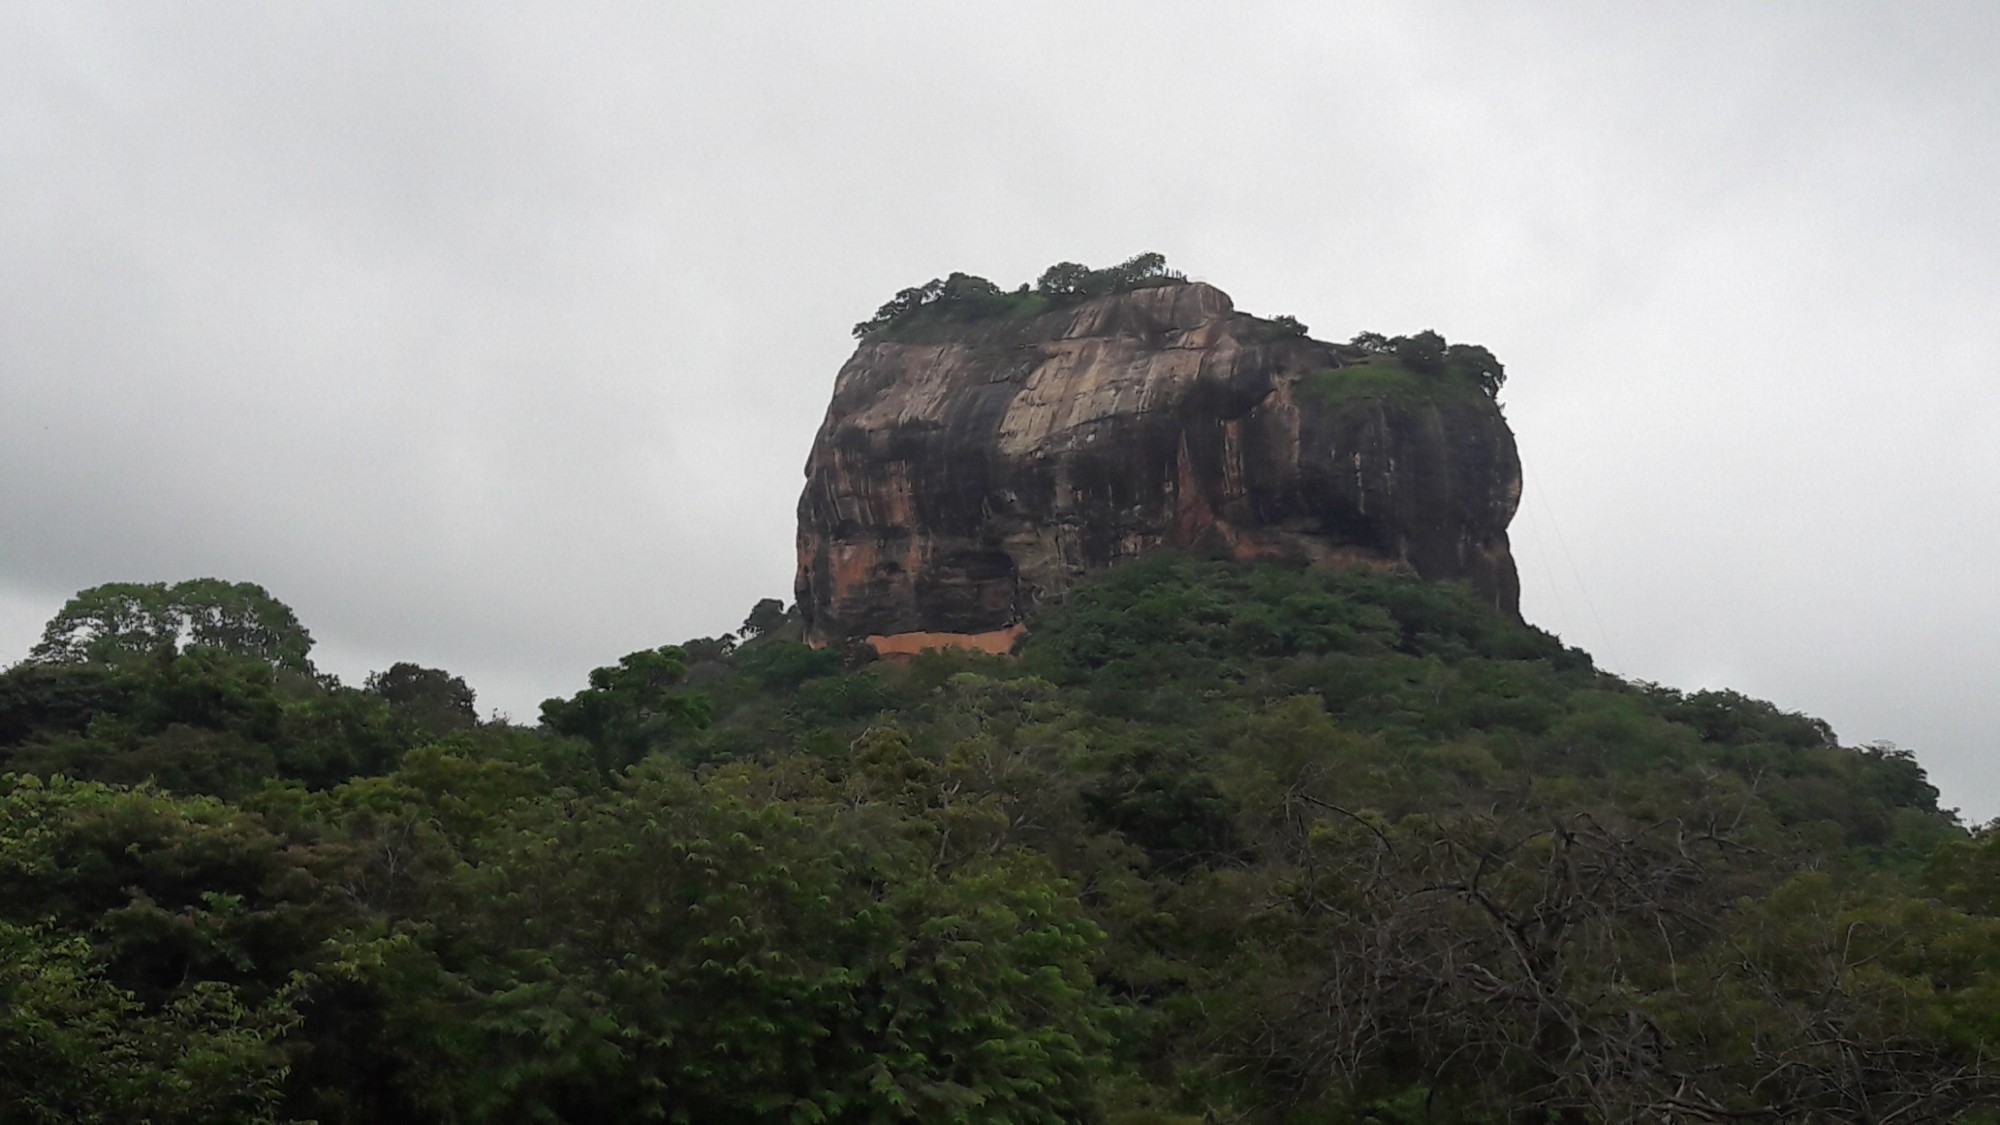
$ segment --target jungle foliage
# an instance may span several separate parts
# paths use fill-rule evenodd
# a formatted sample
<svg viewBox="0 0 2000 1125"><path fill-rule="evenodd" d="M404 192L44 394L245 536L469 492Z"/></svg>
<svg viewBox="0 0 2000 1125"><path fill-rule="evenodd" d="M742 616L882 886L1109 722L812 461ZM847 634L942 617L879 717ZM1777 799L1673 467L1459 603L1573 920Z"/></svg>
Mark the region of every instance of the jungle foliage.
<svg viewBox="0 0 2000 1125"><path fill-rule="evenodd" d="M462 679L401 663L354 689L221 645L177 645L24 661L0 673L0 1121L11 1122L1207 1122L1991 1122L2000 1080L2000 831L1962 829L1905 751L1842 746L1824 723L1728 692L1683 692L1606 675L1583 653L1481 607L1461 589L1372 570L1315 570L1158 555L1118 568L1043 610L1017 658L951 652L858 667L800 643L796 618L761 602L741 632L627 655L526 727L478 719Z"/></svg>

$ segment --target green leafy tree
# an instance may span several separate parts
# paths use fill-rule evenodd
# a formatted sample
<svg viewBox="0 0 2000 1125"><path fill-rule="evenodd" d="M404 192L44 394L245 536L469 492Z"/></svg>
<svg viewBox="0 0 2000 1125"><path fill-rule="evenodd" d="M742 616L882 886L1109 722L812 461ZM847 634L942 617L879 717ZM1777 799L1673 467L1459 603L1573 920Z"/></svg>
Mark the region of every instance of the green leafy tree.
<svg viewBox="0 0 2000 1125"><path fill-rule="evenodd" d="M278 1121L284 1078L308 1048L297 1036L338 936L356 920L351 902L328 886L341 867L339 857L303 840L281 839L258 817L214 798L170 796L150 789L0 775L0 942L16 955L0 955L0 1040L0 1120ZM31 1093L15 1094L22 1076L25 1067Z"/></svg>
<svg viewBox="0 0 2000 1125"><path fill-rule="evenodd" d="M317 852L292 848L256 817L220 800L76 781L0 775L0 920L19 926L51 925L89 940L108 980L150 1006L169 1002L200 981L214 981L241 988L253 1004L282 991L296 973L312 971L322 953L322 943L343 915L340 903L322 898Z"/></svg>
<svg viewBox="0 0 2000 1125"><path fill-rule="evenodd" d="M1934 894L1964 911L1989 917L2000 918L2000 820L1977 831L1968 838L1950 841L1939 847L1931 857L1923 873L1925 886Z"/></svg>
<svg viewBox="0 0 2000 1125"><path fill-rule="evenodd" d="M789 691L812 679L840 674L842 665L840 655L831 649L817 648L793 641L768 640L756 645L746 647L734 655L735 668L766 690Z"/></svg>
<svg viewBox="0 0 2000 1125"><path fill-rule="evenodd" d="M440 669L427 668L408 662L397 662L384 671L370 673L363 684L366 691L380 697L425 730L435 732L463 729L477 724L476 693L462 678Z"/></svg>
<svg viewBox="0 0 2000 1125"><path fill-rule="evenodd" d="M1165 256L1157 252L1149 251L1140 253L1115 267L1121 282L1128 287L1137 287L1151 280L1170 276Z"/></svg>
<svg viewBox="0 0 2000 1125"><path fill-rule="evenodd" d="M1078 263L1065 261L1054 264L1047 268L1037 280L1035 289L1038 294L1053 299L1075 298L1086 294L1088 282L1091 272L1087 267Z"/></svg>
<svg viewBox="0 0 2000 1125"><path fill-rule="evenodd" d="M0 922L0 1120L23 1125L89 1125L139 1121L171 1125L205 1125L212 1122L273 1125L285 1118L279 1105L288 1062L280 1038L299 1022L290 987L253 1006L237 990L215 982L200 982L161 1006L148 1006L106 978L105 967L84 938Z"/></svg>
<svg viewBox="0 0 2000 1125"><path fill-rule="evenodd" d="M1446 374L1446 360L1447 344L1443 336L1432 330L1425 330L1414 335L1395 337L1390 343L1399 362L1406 368L1419 374L1436 377Z"/></svg>
<svg viewBox="0 0 2000 1125"><path fill-rule="evenodd" d="M0 752L32 739L83 735L94 721L106 713L118 713L130 706L135 690L134 678L106 665L22 662L0 672Z"/></svg>
<svg viewBox="0 0 2000 1125"><path fill-rule="evenodd" d="M542 724L553 732L583 739L597 751L599 766L607 771L623 768L676 739L708 726L711 704L705 695L682 688L687 666L682 650L670 646L627 654L617 665L594 669L589 676L590 687L567 700L551 698L542 704Z"/></svg>
<svg viewBox="0 0 2000 1125"><path fill-rule="evenodd" d="M746 641L771 634L783 628L787 622L788 616L785 604L777 598L765 598L756 603L742 624L739 632L742 638Z"/></svg>
<svg viewBox="0 0 2000 1125"><path fill-rule="evenodd" d="M183 645L209 647L308 674L313 671L308 656L314 641L289 608L258 585L205 578L174 583L112 583L80 591L47 623L41 640L31 651L29 660L50 663L116 663L178 651Z"/></svg>
<svg viewBox="0 0 2000 1125"><path fill-rule="evenodd" d="M1167 268L1164 255L1147 251L1114 266L1094 270L1074 262L1059 262L1042 273L1032 291L1025 284L1011 294L984 278L959 272L899 292L870 318L855 325L852 334L859 339L926 320L969 321L1002 316L1032 316L1047 309L1087 299L1180 280L1181 275Z"/></svg>
<svg viewBox="0 0 2000 1125"><path fill-rule="evenodd" d="M337 687L216 647L192 646L185 652L114 664L22 664L0 674L0 769L129 784L152 782L173 792L239 796L274 778L295 779L320 788L390 768L411 742L432 732L371 693Z"/></svg>
<svg viewBox="0 0 2000 1125"><path fill-rule="evenodd" d="M419 990L411 1010L439 1023L408 1028L414 1079L445 1117L471 1121L563 1120L1064 1122L1090 1117L1093 1063L1108 1010L1087 972L1097 933L1047 866L1017 855L942 873L931 870L923 833L884 804L844 805L803 795L772 800L779 779L744 770L706 782L649 762L621 793L521 820L490 864L464 869L466 922L455 942L464 969L446 979L415 950L391 951L382 966Z"/></svg>
<svg viewBox="0 0 2000 1125"><path fill-rule="evenodd" d="M1504 366L1484 346L1467 344L1451 344L1444 351L1444 366L1453 377L1475 382L1489 397L1497 396L1505 380Z"/></svg>
<svg viewBox="0 0 2000 1125"><path fill-rule="evenodd" d="M857 339L925 312L971 317L1012 308L1013 301L988 279L955 271L944 279L933 279L922 286L902 290L890 301L881 306L873 317L856 325L852 333Z"/></svg>
<svg viewBox="0 0 2000 1125"><path fill-rule="evenodd" d="M1046 269L1035 284L1036 293L1058 303L1115 294L1177 277L1167 269L1165 257L1157 252L1144 252L1117 265L1100 269L1092 269L1073 262L1060 262Z"/></svg>

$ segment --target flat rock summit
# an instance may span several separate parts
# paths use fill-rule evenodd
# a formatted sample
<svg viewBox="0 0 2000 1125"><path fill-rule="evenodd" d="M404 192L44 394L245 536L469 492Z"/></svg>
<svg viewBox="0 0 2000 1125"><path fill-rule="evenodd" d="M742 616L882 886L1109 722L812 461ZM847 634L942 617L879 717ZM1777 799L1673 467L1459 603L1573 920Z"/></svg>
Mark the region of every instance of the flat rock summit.
<svg viewBox="0 0 2000 1125"><path fill-rule="evenodd" d="M796 597L814 643L866 642L886 656L953 644L1005 651L1038 601L1060 594L1088 572L1161 547L1407 570L1430 580L1462 582L1495 607L1518 614L1518 583L1506 533L1522 489L1516 445L1494 397L1502 369L1483 347L1448 344L1432 331L1394 339L1366 333L1345 345L1311 339L1291 317L1265 319L1238 312L1222 289L1167 273L1157 254L1109 270L1054 266L1038 287L1009 293L962 274L905 292L856 330L862 342L838 374L829 408L810 453L798 515Z"/></svg>

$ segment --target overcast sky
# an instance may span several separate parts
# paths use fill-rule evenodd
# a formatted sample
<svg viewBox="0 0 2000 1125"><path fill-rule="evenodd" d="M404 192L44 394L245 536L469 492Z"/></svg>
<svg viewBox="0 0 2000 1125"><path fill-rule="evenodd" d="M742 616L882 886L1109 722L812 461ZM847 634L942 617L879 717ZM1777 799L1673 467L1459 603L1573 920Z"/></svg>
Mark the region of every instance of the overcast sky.
<svg viewBox="0 0 2000 1125"><path fill-rule="evenodd" d="M1828 719L1847 742L1908 746L1968 818L2000 817L2000 341L2000 3L1240 3L776 4L0 3L0 664L21 657L68 594L97 583L211 576L263 583L313 630L320 664L351 680L401 659L451 669L517 721L627 651L734 628L758 597L789 596L801 468L855 323L899 288L957 269L1017 285L1058 259L1104 265L1150 249L1259 314L1296 314L1322 338L1435 329L1498 354L1528 483L1514 532L1527 616L1622 674L1681 687L1729 687Z"/></svg>

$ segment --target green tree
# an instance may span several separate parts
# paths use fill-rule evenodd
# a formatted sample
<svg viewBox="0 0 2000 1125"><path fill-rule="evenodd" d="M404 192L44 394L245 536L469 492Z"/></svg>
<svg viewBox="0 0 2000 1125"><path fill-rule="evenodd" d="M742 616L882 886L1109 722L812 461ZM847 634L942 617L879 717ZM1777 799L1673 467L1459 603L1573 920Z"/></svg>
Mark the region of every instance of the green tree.
<svg viewBox="0 0 2000 1125"><path fill-rule="evenodd" d="M299 1022L290 987L257 1004L246 1004L238 990L213 982L198 983L162 1006L150 1007L106 979L105 967L84 938L0 922L0 1120L21 1125L87 1125L135 1122L181 1125L276 1123L287 1060L279 1040Z"/></svg>
<svg viewBox="0 0 2000 1125"><path fill-rule="evenodd" d="M934 871L922 827L879 802L859 806L783 793L787 779L743 769L703 783L654 761L634 771L627 788L598 801L545 804L509 832L489 863L463 869L463 908L445 977L414 947L387 951L382 971L411 984L407 1051L417 1067L411 1077L446 1117L470 1121L564 1120L1066 1122L1090 1117L1093 1063L1107 1009L1087 970L1098 934L1048 867L1026 856L999 857L950 872Z"/></svg>
<svg viewBox="0 0 2000 1125"><path fill-rule="evenodd" d="M552 698L542 703L542 725L556 733L584 739L597 751L599 767L607 771L623 768L679 737L707 727L711 713L707 696L682 688L687 669L683 651L670 646L627 654L617 665L597 668L589 674L590 687L567 700Z"/></svg>
<svg viewBox="0 0 2000 1125"><path fill-rule="evenodd" d="M1434 377L1446 374L1446 359L1447 345L1444 337L1432 330L1425 330L1414 335L1396 337L1391 342L1395 354L1402 365L1412 371Z"/></svg>
<svg viewBox="0 0 2000 1125"><path fill-rule="evenodd" d="M1087 282L1091 271L1079 263L1065 261L1054 264L1047 268L1037 280L1035 287L1037 294L1053 299L1074 298L1085 294Z"/></svg>
<svg viewBox="0 0 2000 1125"><path fill-rule="evenodd" d="M922 286L902 290L890 301L881 306L873 317L854 326L853 335L860 338L926 311L975 317L985 313L1002 311L1013 306L1013 301L988 279L955 271L943 279L933 279Z"/></svg>
<svg viewBox="0 0 2000 1125"><path fill-rule="evenodd" d="M328 966L336 937L356 921L350 902L327 885L340 866L338 851L276 836L261 819L213 798L169 796L151 789L0 775L0 947L0 1065L0 1120L275 1121L282 1080L306 1048L295 1037L319 976ZM31 1092L16 1095L24 1069Z"/></svg>
<svg viewBox="0 0 2000 1125"><path fill-rule="evenodd" d="M113 583L85 589L70 599L46 625L41 641L30 651L30 661L53 663L117 663L176 651L181 647L211 647L303 673L313 672L308 656L314 641L290 609L257 584L202 578L173 583Z"/></svg>
<svg viewBox="0 0 2000 1125"><path fill-rule="evenodd" d="M278 993L296 973L312 971L323 954L322 943L343 916L340 902L321 897L321 855L309 848L292 848L258 818L220 800L56 778L47 781L0 774L0 920L20 926L50 925L88 939L109 980L150 1006L169 1002L204 980L242 988L253 1003Z"/></svg>
<svg viewBox="0 0 2000 1125"><path fill-rule="evenodd" d="M105 664L21 664L0 674L0 769L129 784L150 781L173 792L239 796L274 778L295 779L320 788L388 769L415 738L435 732L372 693L338 687L214 647L192 646L185 652Z"/></svg>
<svg viewBox="0 0 2000 1125"><path fill-rule="evenodd" d="M462 678L440 669L427 668L408 662L397 662L385 671L371 672L364 681L364 689L386 701L399 712L408 716L424 730L438 732L466 728L477 724L476 693Z"/></svg>
<svg viewBox="0 0 2000 1125"><path fill-rule="evenodd" d="M1467 344L1451 344L1445 349L1444 362L1446 369L1452 376L1474 382L1490 397L1497 396L1505 380L1504 366L1484 346Z"/></svg>
<svg viewBox="0 0 2000 1125"><path fill-rule="evenodd" d="M1970 838L1947 842L1933 853L1923 873L1925 886L1941 899L1969 913L2000 918L2000 820L1978 829Z"/></svg>
<svg viewBox="0 0 2000 1125"><path fill-rule="evenodd" d="M1169 276L1165 256L1157 252L1149 251L1140 253L1120 264L1115 269L1125 287L1137 287L1153 279Z"/></svg>
<svg viewBox="0 0 2000 1125"><path fill-rule="evenodd" d="M785 604L777 598L764 598L756 603L742 624L739 632L743 640L747 641L770 634L784 627L788 619Z"/></svg>
<svg viewBox="0 0 2000 1125"><path fill-rule="evenodd" d="M1060 262L1046 269L1035 284L1036 293L1053 301L1062 302L1109 295L1142 287L1175 277L1167 268L1165 257L1157 252L1143 252L1117 265L1100 269L1092 269L1073 262Z"/></svg>

